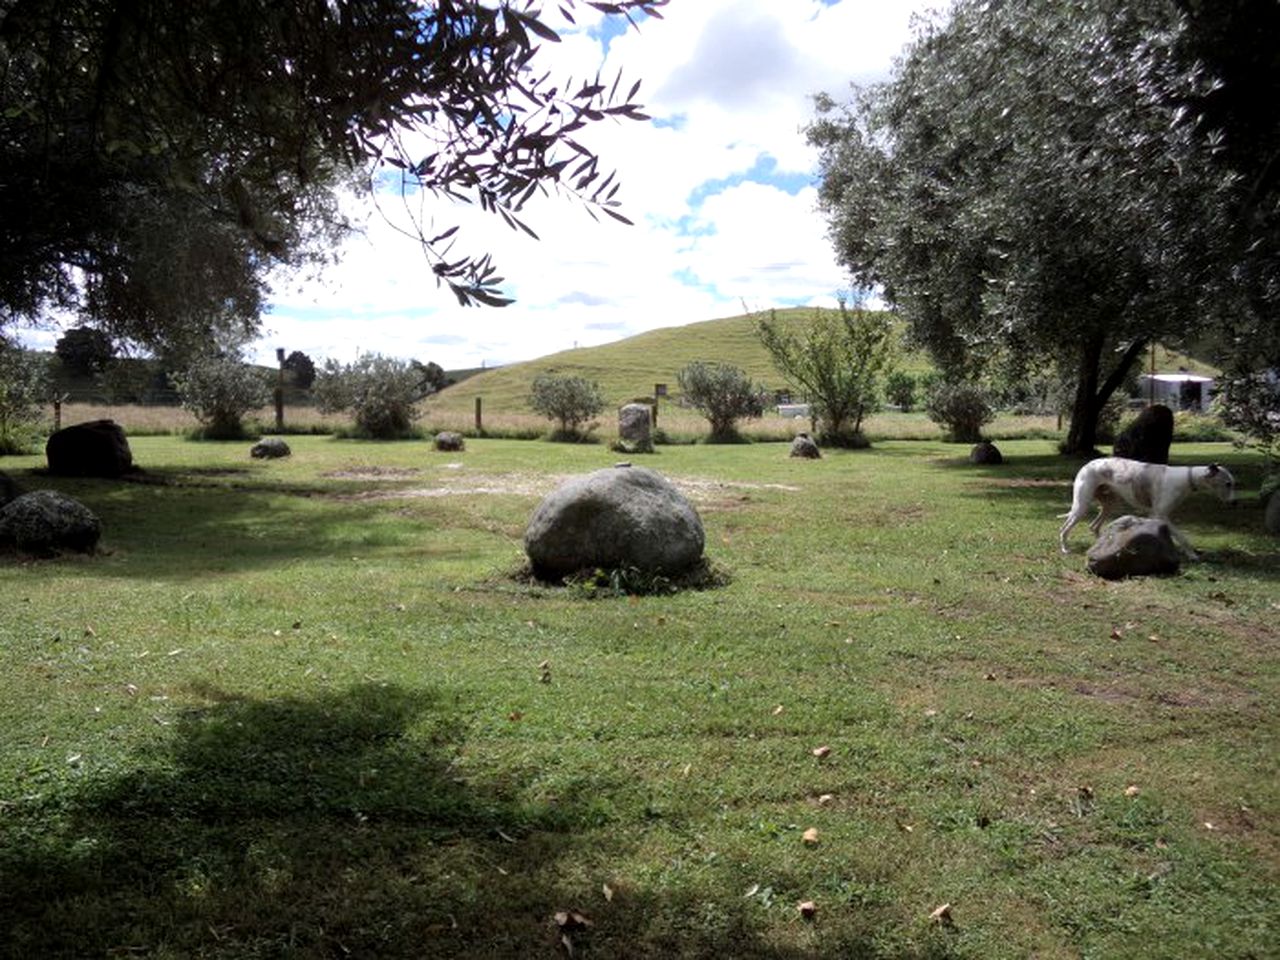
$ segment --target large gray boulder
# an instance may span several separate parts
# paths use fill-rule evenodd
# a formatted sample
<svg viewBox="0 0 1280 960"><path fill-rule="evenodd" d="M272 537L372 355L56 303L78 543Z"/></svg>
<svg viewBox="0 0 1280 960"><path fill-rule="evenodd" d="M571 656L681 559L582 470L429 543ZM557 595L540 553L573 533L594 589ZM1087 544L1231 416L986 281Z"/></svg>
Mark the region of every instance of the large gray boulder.
<svg viewBox="0 0 1280 960"><path fill-rule="evenodd" d="M1113 445L1113 455L1150 463L1168 464L1174 428L1174 415L1169 407L1156 404L1142 410L1132 423L1118 435Z"/></svg>
<svg viewBox="0 0 1280 960"><path fill-rule="evenodd" d="M618 417L618 428L619 434L618 449L632 453L654 453L652 437L652 413L649 404L631 403L620 407Z"/></svg>
<svg viewBox="0 0 1280 960"><path fill-rule="evenodd" d="M0 509L0 546L10 547L29 554L47 556L66 550L92 553L101 535L101 525L96 515L78 501L52 490L39 490L18 496Z"/></svg>
<svg viewBox="0 0 1280 960"><path fill-rule="evenodd" d="M292 451L286 441L277 437L268 437L258 441L250 450L250 456L255 459L273 459L289 457Z"/></svg>
<svg viewBox="0 0 1280 960"><path fill-rule="evenodd" d="M1140 518L1127 515L1118 518L1104 527L1098 539L1087 551L1087 568L1096 575L1112 580L1135 576L1168 575L1176 573L1180 569L1181 557L1167 521L1153 518Z"/></svg>
<svg viewBox="0 0 1280 960"><path fill-rule="evenodd" d="M54 475L117 478L133 469L131 450L122 427L113 420L103 419L69 426L52 434L45 445L49 472Z"/></svg>
<svg viewBox="0 0 1280 960"><path fill-rule="evenodd" d="M548 495L536 508L527 527L524 544L535 575L551 581L582 570L633 567L645 573L676 574L694 566L702 556L705 540L703 526L695 508L668 480L648 468L620 465L572 478Z"/></svg>
<svg viewBox="0 0 1280 960"><path fill-rule="evenodd" d="M822 455L817 443L807 433L801 432L793 439L790 447L789 456L795 458L820 459Z"/></svg>

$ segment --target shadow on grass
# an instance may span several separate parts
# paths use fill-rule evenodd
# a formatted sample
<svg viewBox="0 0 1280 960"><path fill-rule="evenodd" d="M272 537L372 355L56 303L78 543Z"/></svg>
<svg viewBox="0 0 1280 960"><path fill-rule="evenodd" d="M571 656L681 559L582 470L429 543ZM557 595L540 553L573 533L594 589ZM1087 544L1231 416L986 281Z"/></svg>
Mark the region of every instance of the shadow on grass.
<svg viewBox="0 0 1280 960"><path fill-rule="evenodd" d="M7 805L0 832L0 957L498 957L555 956L562 948L555 912L586 906L596 927L573 935L577 947L601 956L815 956L764 944L749 906L726 894L710 913L705 898L658 888L603 903L598 880L584 881L580 861L608 862L627 851L599 822L599 810L588 793L551 800L521 798L521 785L475 786L461 775L465 730L451 699L436 693L370 684L306 699L253 700L207 688L198 692L212 705L183 713L163 744L62 788L46 788ZM861 940L851 955L873 955Z"/></svg>
<svg viewBox="0 0 1280 960"><path fill-rule="evenodd" d="M50 477L31 471L18 479L24 489L53 488L85 503L102 521L103 534L93 569L102 576L169 580L197 578L212 573L263 569L314 558L347 558L383 547L430 548L430 531L423 520L395 513L384 504L335 499L359 484L320 486L284 486L240 480L235 468L196 469L179 473L164 470L148 474L145 481Z"/></svg>

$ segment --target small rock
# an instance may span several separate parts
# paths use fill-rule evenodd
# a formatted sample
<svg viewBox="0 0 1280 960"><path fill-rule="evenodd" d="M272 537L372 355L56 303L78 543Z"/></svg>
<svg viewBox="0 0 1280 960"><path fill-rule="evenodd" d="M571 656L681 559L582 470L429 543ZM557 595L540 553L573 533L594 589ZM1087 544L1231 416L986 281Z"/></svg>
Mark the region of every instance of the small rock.
<svg viewBox="0 0 1280 960"><path fill-rule="evenodd" d="M255 459L274 459L287 457L291 455L291 449L283 439L273 437L262 439L253 446L250 451L250 456Z"/></svg>
<svg viewBox="0 0 1280 960"><path fill-rule="evenodd" d="M435 450L445 452L459 452L465 450L465 439L462 434L451 431L441 431L435 435L433 443Z"/></svg>
<svg viewBox="0 0 1280 960"><path fill-rule="evenodd" d="M795 458L820 459L822 455L817 443L806 432L800 432L793 440L790 447L789 456Z"/></svg>
<svg viewBox="0 0 1280 960"><path fill-rule="evenodd" d="M1005 461L1002 454L994 443L985 440L972 447L969 456L969 462L976 465L1001 465Z"/></svg>

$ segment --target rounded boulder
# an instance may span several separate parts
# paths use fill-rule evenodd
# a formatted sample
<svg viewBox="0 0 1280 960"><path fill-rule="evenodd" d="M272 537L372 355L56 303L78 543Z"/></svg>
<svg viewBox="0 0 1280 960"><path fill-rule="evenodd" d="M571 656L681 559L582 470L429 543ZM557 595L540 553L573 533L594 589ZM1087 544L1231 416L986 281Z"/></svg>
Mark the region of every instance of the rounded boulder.
<svg viewBox="0 0 1280 960"><path fill-rule="evenodd" d="M101 535L101 524L96 515L78 501L52 490L38 490L18 496L0 509L0 543L28 554L47 556L66 550L88 553L93 551Z"/></svg>
<svg viewBox="0 0 1280 960"><path fill-rule="evenodd" d="M117 478L133 470L132 454L123 428L113 420L104 419L72 425L55 432L47 439L46 452L49 472L54 475Z"/></svg>
<svg viewBox="0 0 1280 960"><path fill-rule="evenodd" d="M687 570L701 559L705 543L704 527L695 508L677 488L654 470L620 464L570 479L547 496L534 511L525 534L524 545L535 575L543 579L559 579L581 570L631 567L647 573L675 574Z"/></svg>
<svg viewBox="0 0 1280 960"><path fill-rule="evenodd" d="M291 450L286 441L276 437L268 437L259 441L250 449L250 456L255 459L274 459L287 457L291 455Z"/></svg>
<svg viewBox="0 0 1280 960"><path fill-rule="evenodd" d="M801 432L793 439L790 447L789 456L795 458L820 459L822 455L817 444L807 433Z"/></svg>
<svg viewBox="0 0 1280 960"><path fill-rule="evenodd" d="M1090 572L1105 579L1115 580L1131 577L1176 574L1180 568L1181 558L1168 522L1155 518L1143 518L1127 515L1117 518L1102 529L1099 537L1087 552L1087 567Z"/></svg>

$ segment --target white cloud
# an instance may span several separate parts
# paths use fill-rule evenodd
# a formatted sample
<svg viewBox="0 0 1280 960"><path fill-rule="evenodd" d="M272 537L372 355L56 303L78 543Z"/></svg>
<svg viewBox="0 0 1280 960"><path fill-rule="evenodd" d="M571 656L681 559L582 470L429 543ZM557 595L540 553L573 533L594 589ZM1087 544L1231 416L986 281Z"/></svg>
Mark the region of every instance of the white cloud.
<svg viewBox="0 0 1280 960"><path fill-rule="evenodd" d="M347 360L360 350L436 361L449 368L517 361L578 345L600 344L649 329L733 314L744 301L754 308L800 302L829 302L845 280L836 265L808 178L816 161L800 130L812 116L811 96L822 89L840 97L850 81L884 77L908 37L909 17L937 0L677 0L662 9L663 17L611 39L607 59L597 38L599 21L586 6L576 7L579 28L541 50L538 61L555 76L612 78L621 67L624 85L642 77L641 100L660 123L601 123L583 131L582 140L620 173L624 211L637 225L628 228L603 218L597 223L575 202L559 197L530 203L527 219L543 239L536 243L477 210L446 206L436 211L441 226L460 223L458 252L491 252L518 303L503 309L463 309L434 280L419 248L375 216L368 219L367 237L353 239L323 282L280 282L256 355L267 363L277 347Z"/></svg>

